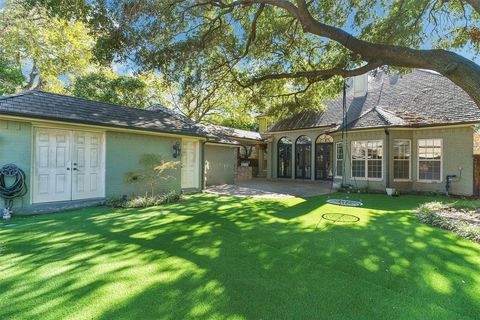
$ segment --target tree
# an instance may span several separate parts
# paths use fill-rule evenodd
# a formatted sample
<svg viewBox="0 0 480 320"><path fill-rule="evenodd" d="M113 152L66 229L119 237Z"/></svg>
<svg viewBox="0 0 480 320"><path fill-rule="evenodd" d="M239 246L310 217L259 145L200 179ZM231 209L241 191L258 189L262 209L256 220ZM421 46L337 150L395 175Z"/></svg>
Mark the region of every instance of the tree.
<svg viewBox="0 0 480 320"><path fill-rule="evenodd" d="M0 96L13 93L17 91L22 86L23 82L23 75L21 71L20 67L9 61L0 58Z"/></svg>
<svg viewBox="0 0 480 320"><path fill-rule="evenodd" d="M9 93L14 86L16 91L19 87L18 70L23 70L21 85L22 89L31 89L35 87L41 87L47 91L62 92L64 87L64 82L69 80L74 75L81 74L90 68L93 57L93 50L95 42L87 27L83 22L76 20L65 20L58 17L49 17L45 9L37 6L33 7L25 7L23 1L8 1L0 11L0 54L3 60L3 66L8 66L9 70L16 70L14 78L14 85L9 87ZM1 69L3 77L6 69Z"/></svg>
<svg viewBox="0 0 480 320"><path fill-rule="evenodd" d="M478 26L480 15L479 1L403 0L380 1L358 0L321 1L309 0L198 0L135 1L123 0L112 2L76 0L62 6L51 0L41 0L42 4L53 14L72 14L77 7L78 17L86 12L103 13L89 20L93 27L101 25L110 28L107 33L104 28L97 44L101 51L125 58L133 58L140 65L146 68L160 69L168 75L185 70L185 66L197 64L204 74L213 73L217 85L231 84L243 89L252 97L252 101L263 110L267 105L280 106L279 112L315 107L321 103L321 98L337 93L340 87L339 77L354 76L384 65L400 68L425 68L439 72L461 87L480 105L480 65L454 52L464 48L477 55L480 50L480 33ZM83 15L93 17L91 13Z"/></svg>
<svg viewBox="0 0 480 320"><path fill-rule="evenodd" d="M168 84L170 96L169 104L176 111L197 122L209 123L223 125L240 128L251 128L254 124L254 119L251 115L249 105L249 96L239 91L236 86L223 83L220 79L216 79L215 72L203 73L204 66L194 66L190 68L191 72L176 72L176 76L172 77Z"/></svg>
<svg viewBox="0 0 480 320"><path fill-rule="evenodd" d="M133 76L120 75L107 68L103 68L99 70L82 76L76 77L68 88L68 91L75 96L111 103L139 108L144 108L159 103L166 104L166 83L161 77L151 72L141 73L137 75Z"/></svg>
<svg viewBox="0 0 480 320"><path fill-rule="evenodd" d="M139 160L139 164L142 169L135 171L125 173L125 181L128 183L139 183L146 182L148 187L145 191L145 196L149 196L154 197L156 194L156 188L159 184L164 183L171 179L176 179L173 174L180 164L180 161L165 161L160 154L143 154Z"/></svg>

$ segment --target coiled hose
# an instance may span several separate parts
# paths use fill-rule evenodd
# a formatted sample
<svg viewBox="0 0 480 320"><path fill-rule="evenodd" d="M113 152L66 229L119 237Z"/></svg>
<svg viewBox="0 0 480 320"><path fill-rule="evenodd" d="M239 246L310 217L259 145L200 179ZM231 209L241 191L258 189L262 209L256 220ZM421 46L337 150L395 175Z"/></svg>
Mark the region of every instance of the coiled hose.
<svg viewBox="0 0 480 320"><path fill-rule="evenodd" d="M12 208L13 202L15 198L23 197L27 192L26 177L24 172L14 164L8 164L0 167L0 195L5 201L5 208L9 210ZM15 179L11 185L7 186L5 180L6 177L14 177Z"/></svg>

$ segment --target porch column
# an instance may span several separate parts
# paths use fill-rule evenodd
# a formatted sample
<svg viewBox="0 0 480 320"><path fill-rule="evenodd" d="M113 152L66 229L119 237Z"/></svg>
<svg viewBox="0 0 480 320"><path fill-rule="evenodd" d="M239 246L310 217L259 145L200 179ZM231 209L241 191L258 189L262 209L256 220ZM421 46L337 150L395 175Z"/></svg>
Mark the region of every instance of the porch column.
<svg viewBox="0 0 480 320"><path fill-rule="evenodd" d="M291 139L292 143L292 153L291 166L292 170L291 179L293 180L295 179L296 167L295 157L296 155L296 137L295 139Z"/></svg>
<svg viewBox="0 0 480 320"><path fill-rule="evenodd" d="M265 168L264 167L264 152L263 145L259 144L258 143L255 147L257 151L258 159L258 176L259 176L263 177Z"/></svg>
<svg viewBox="0 0 480 320"><path fill-rule="evenodd" d="M315 181L316 165L316 142L314 138L310 137L312 139L311 146L311 181Z"/></svg>
<svg viewBox="0 0 480 320"><path fill-rule="evenodd" d="M275 157L275 156L273 153L273 140L267 143L267 179L272 179L270 178L274 177L273 170L273 164Z"/></svg>

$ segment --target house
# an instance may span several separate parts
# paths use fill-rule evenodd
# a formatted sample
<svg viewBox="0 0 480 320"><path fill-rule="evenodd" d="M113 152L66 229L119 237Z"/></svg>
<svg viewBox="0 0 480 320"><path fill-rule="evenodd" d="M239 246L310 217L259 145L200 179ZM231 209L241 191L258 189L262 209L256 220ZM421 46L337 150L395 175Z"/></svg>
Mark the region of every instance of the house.
<svg viewBox="0 0 480 320"><path fill-rule="evenodd" d="M68 96L33 90L14 95L0 97L0 166L11 163L16 165L25 172L28 192L24 197L15 200L14 207L17 214L48 212L100 203L106 198L142 195L149 190L146 183L128 183L126 178L128 174L141 169L139 162L144 154L159 154L163 160L178 164L177 168L165 173L165 180L158 184L155 191L182 190L189 192L201 190L205 183L233 183L235 171L235 160L236 150L241 142L255 144L262 140L260 134L222 127L212 128L197 124L160 106L153 106L148 110L142 110ZM204 171L204 158L211 166Z"/></svg>
<svg viewBox="0 0 480 320"><path fill-rule="evenodd" d="M155 186L156 193L171 190L195 192L208 185L231 184L238 180L259 177L275 180L327 181L332 187L349 186L359 189L383 191L387 188L395 188L401 191L444 192L449 179L449 193L461 195L477 195L480 190L480 158L473 155L479 140L474 127L480 123L480 110L465 92L446 78L432 71L416 70L406 75L388 74L380 70L349 79L344 110L343 97L327 102L324 111L306 111L269 124L268 117L259 117L261 133L218 126L198 124L160 105L143 110L34 90L0 98L0 165L13 163L25 171L28 193L14 202L15 212L22 214L48 212L97 204L110 197L131 197L145 194L149 190L147 181L133 183L125 178L140 168L142 155L156 154L178 166L165 173L164 180Z"/></svg>
<svg viewBox="0 0 480 320"><path fill-rule="evenodd" d="M448 79L432 71L416 70L405 75L391 74L379 70L349 80L346 95L345 114L343 110L343 97L325 103L326 109L320 112L306 111L276 122L264 133L268 141L268 152L271 165L268 177L276 179L330 180L335 186L346 185L360 189L383 191L388 187L404 191L445 192L447 177L450 181L450 192L459 195L478 194L480 169L474 174L474 162L479 160L474 160L474 146L475 126L480 123L480 109L463 90Z"/></svg>

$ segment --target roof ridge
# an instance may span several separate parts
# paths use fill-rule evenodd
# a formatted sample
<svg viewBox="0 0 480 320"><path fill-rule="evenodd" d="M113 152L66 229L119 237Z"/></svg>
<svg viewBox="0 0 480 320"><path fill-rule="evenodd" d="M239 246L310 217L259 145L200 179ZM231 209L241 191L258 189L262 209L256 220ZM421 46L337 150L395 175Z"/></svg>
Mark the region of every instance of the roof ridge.
<svg viewBox="0 0 480 320"><path fill-rule="evenodd" d="M375 109L375 110L382 119L386 122L390 124L394 124L383 114L383 112L390 113L388 112L384 109L377 105L373 108L371 109ZM392 113L391 115L393 115Z"/></svg>
<svg viewBox="0 0 480 320"><path fill-rule="evenodd" d="M347 122L347 124L351 123L353 121L361 119L363 117L375 109L377 107L373 107L369 109L360 114L359 116ZM348 115L348 110L347 112L347 117Z"/></svg>
<svg viewBox="0 0 480 320"><path fill-rule="evenodd" d="M228 129L239 131L253 133L258 133L258 131L255 131L242 129L226 126L214 124L203 124L205 125L218 127Z"/></svg>
<svg viewBox="0 0 480 320"><path fill-rule="evenodd" d="M413 68L412 72L417 71L419 71L425 73L442 77L443 77L447 78L440 73L436 71L428 69L418 68Z"/></svg>
<svg viewBox="0 0 480 320"><path fill-rule="evenodd" d="M98 103L112 106L135 111L140 111L151 112L151 111L144 109L133 107L107 102L91 99L76 96L72 95L56 93L44 91L42 90L35 89L30 93L39 93L43 94L52 95L69 98L85 101L90 102Z"/></svg>
<svg viewBox="0 0 480 320"><path fill-rule="evenodd" d="M0 96L0 100L5 100L17 97L22 96L29 94L31 94L35 91L36 91L35 89L31 89L29 90L25 90L17 93L6 95Z"/></svg>
<svg viewBox="0 0 480 320"><path fill-rule="evenodd" d="M167 107L161 103L155 103L145 109L142 109L151 112L160 112L168 115L173 117L178 120L183 122L186 124L191 125L195 125L199 124L197 122L178 112ZM149 109L154 107L158 107L154 109Z"/></svg>

